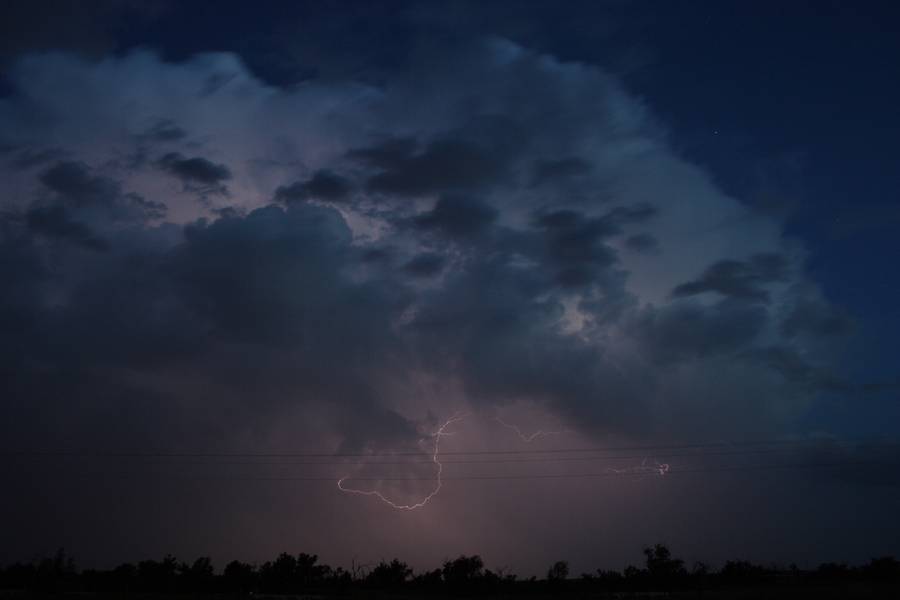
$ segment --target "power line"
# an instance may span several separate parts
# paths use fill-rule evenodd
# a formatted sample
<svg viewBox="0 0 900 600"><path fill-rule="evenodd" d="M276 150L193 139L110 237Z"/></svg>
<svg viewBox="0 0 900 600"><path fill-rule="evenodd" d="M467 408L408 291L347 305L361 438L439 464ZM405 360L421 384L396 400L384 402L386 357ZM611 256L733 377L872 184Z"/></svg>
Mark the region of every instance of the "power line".
<svg viewBox="0 0 900 600"><path fill-rule="evenodd" d="M722 456L740 456L794 453L811 450L819 452L835 453L846 448L827 447L823 448L767 448L720 451L655 452L650 456L643 454L594 455L582 456L562 456L540 457L534 456L510 458L464 459L441 460L442 465L465 464L516 464L629 460L651 458L700 458ZM181 466L190 465L214 466L218 465L265 466L387 466L428 465L435 464L430 457L412 460L394 461L390 460L318 461L268 460L215 460L211 461L197 460L183 460L173 461L167 460L139 463L143 465ZM851 447L858 450L862 448L882 450L891 448L895 445L857 446ZM90 455L86 458L96 458Z"/></svg>
<svg viewBox="0 0 900 600"><path fill-rule="evenodd" d="M884 467L885 471L896 474L900 462L870 461L847 461L833 462L713 466L689 468L669 468L664 475L656 474L653 467L648 467L643 471L624 470L617 472L538 474L444 476L444 481L518 480L608 478L623 477L668 477L672 475L704 473L810 469L868 466L877 466ZM165 479L181 481L261 481L334 482L336 478L317 476L255 477L227 476L190 476L158 475L153 479ZM112 475L78 474L68 473L79 479L132 480L151 478L145 475ZM387 482L392 481L433 481L434 477L360 477L347 479L353 481Z"/></svg>
<svg viewBox="0 0 900 600"><path fill-rule="evenodd" d="M441 451L441 456L515 455L585 453L627 451L654 451L764 446L788 447L793 446L848 447L900 447L900 441L840 441L824 440L782 440L646 445L565 448L494 450ZM252 453L230 452L137 452L58 450L14 450L0 452L0 457L15 458L91 457L98 458L363 458L407 456L421 456L427 453L419 451L385 452L381 454L365 453L319 452L264 452Z"/></svg>

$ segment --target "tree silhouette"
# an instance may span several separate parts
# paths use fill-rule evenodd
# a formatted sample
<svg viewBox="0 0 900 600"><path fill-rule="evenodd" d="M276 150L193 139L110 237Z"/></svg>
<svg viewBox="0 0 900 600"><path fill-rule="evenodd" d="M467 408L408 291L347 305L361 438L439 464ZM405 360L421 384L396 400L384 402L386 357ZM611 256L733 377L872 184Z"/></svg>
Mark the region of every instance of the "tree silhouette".
<svg viewBox="0 0 900 600"><path fill-rule="evenodd" d="M76 574L76 570L73 559L67 555L64 549L60 548L53 557L44 558L38 564L33 576L36 583L39 588L45 591L57 591L63 588Z"/></svg>
<svg viewBox="0 0 900 600"><path fill-rule="evenodd" d="M139 587L147 591L162 593L167 593L176 590L177 577L179 569L178 563L173 555L167 555L160 561L149 560L141 561L137 567L137 575Z"/></svg>
<svg viewBox="0 0 900 600"><path fill-rule="evenodd" d="M398 587L405 583L411 576L413 571L406 563L402 562L397 559L393 559L390 563L381 562L370 572L366 578L366 583L374 587L383 588L393 588Z"/></svg>
<svg viewBox="0 0 900 600"><path fill-rule="evenodd" d="M483 576L483 570L484 566L481 557L477 555L469 556L462 555L454 560L445 562L442 569L442 576L444 581L450 585L458 587L469 585L475 582Z"/></svg>
<svg viewBox="0 0 900 600"><path fill-rule="evenodd" d="M181 573L181 577L185 583L183 588L193 592L207 591L211 589L214 578L214 570L210 557L200 557L190 566L183 564L180 569Z"/></svg>
<svg viewBox="0 0 900 600"><path fill-rule="evenodd" d="M302 553L297 556L296 563L296 576L302 586L307 587L322 583L326 578L330 576L332 571L331 567L327 565L317 564L318 560L318 555Z"/></svg>
<svg viewBox="0 0 900 600"><path fill-rule="evenodd" d="M415 585L422 587L433 588L439 586L443 581L442 569L432 569L434 570L426 571L414 576L412 580Z"/></svg>
<svg viewBox="0 0 900 600"><path fill-rule="evenodd" d="M891 581L895 582L900 581L900 561L891 556L887 557L873 558L867 566L863 568L863 572L872 580L886 582Z"/></svg>
<svg viewBox="0 0 900 600"><path fill-rule="evenodd" d="M559 582L568 578L569 570L568 562L564 561L557 561L549 568L547 576L547 580L551 582Z"/></svg>
<svg viewBox="0 0 900 600"><path fill-rule="evenodd" d="M253 565L234 560L227 564L223 572L223 580L226 589L246 593L251 591L256 587L257 581L257 574L256 569Z"/></svg>
<svg viewBox="0 0 900 600"><path fill-rule="evenodd" d="M28 592L14 597L47 597L51 595L88 595L98 598L158 597L165 595L225 597L235 599L256 593L311 597L355 597L398 598L422 596L545 597L552 586L552 597L639 596L646 592L709 592L716 597L740 597L748 587L764 584L768 587L782 586L791 595L808 596L807 591L821 590L824 584L833 589L864 583L884 592L878 597L900 597L900 563L893 557L876 558L861 567L838 563L824 563L814 570L800 570L794 564L787 567L765 567L744 561L730 561L717 571L697 562L689 574L665 545L659 544L643 549L647 568L628 566L623 572L599 570L578 580L569 580L568 563L559 560L548 569L545 579L516 580L515 575L486 570L480 555L464 556L445 561L439 569L414 574L409 565L397 559L381 562L362 578L357 573L319 563L317 554L282 554L258 568L252 565L232 560L218 575L209 557L201 557L190 563L179 562L170 554L159 560L146 560L136 564L123 564L110 570L77 570L73 560L60 550L54 556L0 568L0 597L8 597L7 590Z"/></svg>
<svg viewBox="0 0 900 600"><path fill-rule="evenodd" d="M673 558L668 547L662 544L657 544L652 547L647 547L643 550L646 560L646 566L647 572L651 580L664 585L669 586L679 578L684 577L686 573L683 560Z"/></svg>
<svg viewBox="0 0 900 600"><path fill-rule="evenodd" d="M297 561L292 555L285 553L281 553L274 561L264 563L260 569L260 584L263 591L270 592L287 592L293 586L297 565Z"/></svg>
<svg viewBox="0 0 900 600"><path fill-rule="evenodd" d="M762 581L767 573L766 569L760 566L752 564L746 561L727 561L719 573L720 577L725 581L732 584L736 584L756 582Z"/></svg>

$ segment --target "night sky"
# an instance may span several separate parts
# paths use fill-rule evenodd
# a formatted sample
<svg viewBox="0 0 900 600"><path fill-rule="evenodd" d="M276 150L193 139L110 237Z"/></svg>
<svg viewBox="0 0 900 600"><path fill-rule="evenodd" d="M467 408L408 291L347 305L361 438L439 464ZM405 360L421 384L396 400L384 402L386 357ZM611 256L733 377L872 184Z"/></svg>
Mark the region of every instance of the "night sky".
<svg viewBox="0 0 900 600"><path fill-rule="evenodd" d="M895 2L460 2L5 1L0 8L0 459L0 562L25 560L63 548L88 567L165 555L262 561L282 551L312 553L343 566L400 557L419 570L462 553L483 555L486 566L531 575L564 558L576 573L639 561L641 547L663 541L688 563L741 558L764 562L859 561L900 551L900 277L900 171L897 142L900 137L900 10Z"/></svg>

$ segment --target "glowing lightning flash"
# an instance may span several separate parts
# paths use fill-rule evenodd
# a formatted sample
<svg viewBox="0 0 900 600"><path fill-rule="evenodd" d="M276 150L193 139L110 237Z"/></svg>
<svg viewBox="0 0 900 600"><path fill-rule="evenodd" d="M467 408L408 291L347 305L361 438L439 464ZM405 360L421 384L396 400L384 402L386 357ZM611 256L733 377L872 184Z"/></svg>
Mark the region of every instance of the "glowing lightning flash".
<svg viewBox="0 0 900 600"><path fill-rule="evenodd" d="M639 466L620 468L606 468L603 472L613 475L635 475L638 480L645 476L654 475L665 476L669 471L671 466L667 463L660 463L654 460L652 464L647 464L648 460L644 458ZM539 430L527 435L515 424L505 422L498 415L493 419L503 426L515 432L522 441L526 443L530 443L537 439L571 432L567 429L551 430L547 431L543 430Z"/></svg>
<svg viewBox="0 0 900 600"><path fill-rule="evenodd" d="M660 463L654 460L652 465L647 465L647 460L645 457L639 466L622 468L614 468L610 467L604 470L610 474L623 475L637 475L639 480L642 476L651 475L665 476L670 470L670 465L667 463Z"/></svg>
<svg viewBox="0 0 900 600"><path fill-rule="evenodd" d="M468 414L456 414L443 423L432 435L434 439L434 447L432 455L432 461L436 466L435 485L431 492L420 501L413 504L398 504L390 500L377 490L363 490L346 487L342 483L350 477L346 476L338 480L337 485L340 490L346 493L368 496L373 496L395 509L409 511L424 507L440 490L442 486L442 463L438 460L441 437L453 435L454 432L446 432L447 427L464 419Z"/></svg>
<svg viewBox="0 0 900 600"><path fill-rule="evenodd" d="M530 443L536 439L567 433L570 432L565 429L546 431L542 430L538 430L530 434L526 435L522 431L517 425L505 422L499 416L495 416L494 419L503 426L515 432L521 440L526 443Z"/></svg>

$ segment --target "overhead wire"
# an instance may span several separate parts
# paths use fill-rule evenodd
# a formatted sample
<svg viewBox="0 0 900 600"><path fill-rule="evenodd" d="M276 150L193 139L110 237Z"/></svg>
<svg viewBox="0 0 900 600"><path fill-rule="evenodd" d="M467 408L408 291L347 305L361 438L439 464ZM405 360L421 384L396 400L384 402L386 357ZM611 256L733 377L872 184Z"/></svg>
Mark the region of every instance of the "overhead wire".
<svg viewBox="0 0 900 600"><path fill-rule="evenodd" d="M615 472L608 471L585 473L563 473L445 476L445 480L463 481L569 479L631 477L668 477L672 475L704 473L831 468L868 466L881 466L896 474L900 462L864 460L860 461L816 462L777 464L737 465L725 465L668 469L664 475L654 475L648 471L639 473L629 471ZM258 481L335 482L333 477L313 476L235 476L157 475L152 478L191 481ZM77 479L131 480L136 479L145 479L147 475L121 475L68 473ZM432 481L432 477L362 477L348 478L357 481L400 481L404 482L419 481Z"/></svg>
<svg viewBox="0 0 900 600"><path fill-rule="evenodd" d="M661 455L661 451L694 450L698 453L704 449L729 448L741 448L759 446L794 447L817 446L821 448L887 448L900 447L900 441L890 440L885 441L869 440L861 441L824 439L747 441L739 442L718 442L642 445L500 450L472 450L440 451L442 456L527 455L589 453L627 451L646 451ZM421 456L427 453L420 451L386 451L381 453L365 452L348 453L344 452L190 452L66 450L0 450L0 458L54 458L58 457L85 458L322 458L368 458L408 456Z"/></svg>

